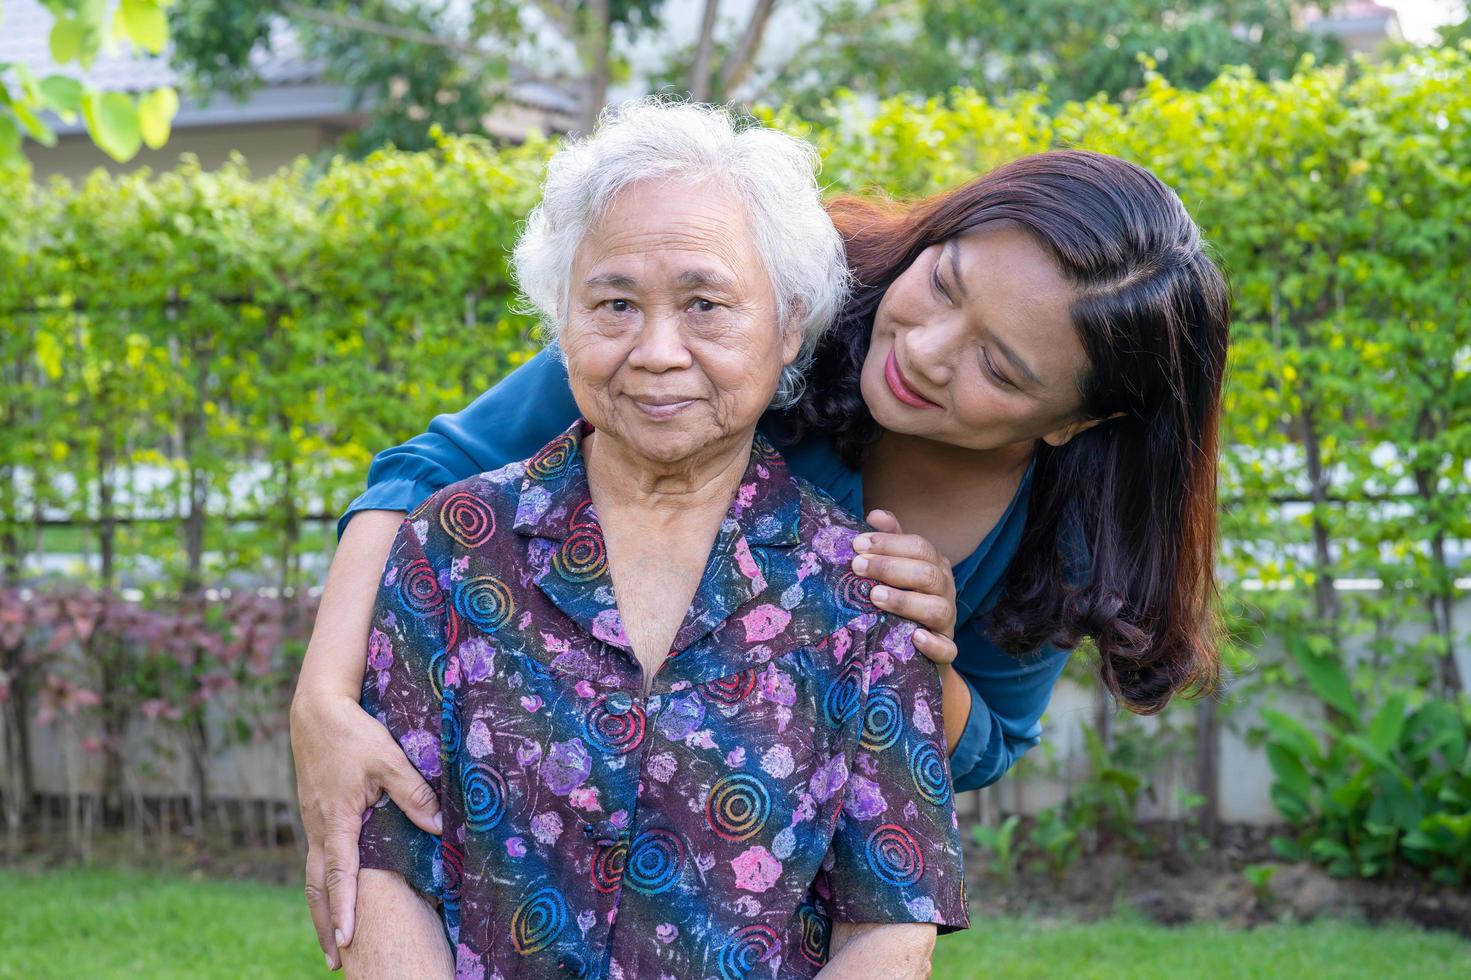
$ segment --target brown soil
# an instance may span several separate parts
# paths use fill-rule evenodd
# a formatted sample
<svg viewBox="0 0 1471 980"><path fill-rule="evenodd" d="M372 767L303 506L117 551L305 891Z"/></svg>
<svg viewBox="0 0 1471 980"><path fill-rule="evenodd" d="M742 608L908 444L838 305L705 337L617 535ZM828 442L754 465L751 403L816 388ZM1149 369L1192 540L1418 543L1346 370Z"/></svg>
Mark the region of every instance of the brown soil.
<svg viewBox="0 0 1471 980"><path fill-rule="evenodd" d="M1282 921L1309 921L1323 917L1344 917L1376 923L1403 922L1457 932L1471 939L1471 890L1453 888L1410 876L1387 880L1337 879L1312 864L1282 864L1267 849L1264 834L1244 828L1223 831L1224 843L1218 851L1169 852L1148 858L1107 852L1082 859L1059 878L1029 865L1025 856L1009 884L996 874L982 850L968 844L972 909L981 916L1021 915L1063 917L1091 922L1129 908L1165 926L1210 921L1241 928ZM1271 865L1275 869L1262 888L1254 887L1243 871L1249 865Z"/></svg>

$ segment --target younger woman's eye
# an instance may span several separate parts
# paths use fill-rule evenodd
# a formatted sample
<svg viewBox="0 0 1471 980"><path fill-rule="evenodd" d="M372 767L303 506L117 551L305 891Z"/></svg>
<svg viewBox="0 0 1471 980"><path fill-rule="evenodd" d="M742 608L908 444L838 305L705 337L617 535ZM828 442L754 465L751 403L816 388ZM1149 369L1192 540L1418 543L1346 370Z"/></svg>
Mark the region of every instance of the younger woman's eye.
<svg viewBox="0 0 1471 980"><path fill-rule="evenodd" d="M949 292L946 288L940 276L940 263L938 257L932 268L931 279L933 289L948 302L953 304L953 300Z"/></svg>
<svg viewBox="0 0 1471 980"><path fill-rule="evenodd" d="M1014 388L1017 386L997 370L986 348L982 345L981 350L981 356L984 367L986 371L996 383L1006 387Z"/></svg>

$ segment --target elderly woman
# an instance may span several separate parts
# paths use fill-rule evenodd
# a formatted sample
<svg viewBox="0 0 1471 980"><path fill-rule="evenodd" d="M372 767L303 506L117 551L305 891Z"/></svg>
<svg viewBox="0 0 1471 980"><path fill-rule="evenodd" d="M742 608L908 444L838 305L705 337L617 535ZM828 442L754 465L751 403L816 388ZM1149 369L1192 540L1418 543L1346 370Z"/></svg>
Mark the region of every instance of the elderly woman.
<svg viewBox="0 0 1471 980"><path fill-rule="evenodd" d="M937 668L912 648L913 624L877 610L850 564L859 523L793 475L755 428L764 409L795 397L802 367L842 297L846 277L840 242L821 205L809 146L759 127L739 129L718 109L645 103L633 106L551 160L543 198L516 249L517 276L555 335L582 418L533 458L444 488L409 514L394 540L374 609L362 700L407 751L440 800L443 836L425 833L385 797L364 816L356 934L343 956L348 972L506 977L924 976L938 927L967 926L962 862L940 715Z"/></svg>

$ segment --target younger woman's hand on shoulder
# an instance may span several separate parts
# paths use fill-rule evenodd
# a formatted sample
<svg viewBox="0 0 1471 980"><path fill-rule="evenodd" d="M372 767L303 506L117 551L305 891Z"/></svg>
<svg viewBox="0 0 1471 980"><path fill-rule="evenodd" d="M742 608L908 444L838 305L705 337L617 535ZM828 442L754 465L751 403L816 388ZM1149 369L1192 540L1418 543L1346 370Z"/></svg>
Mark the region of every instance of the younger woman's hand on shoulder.
<svg viewBox="0 0 1471 980"><path fill-rule="evenodd" d="M868 515L868 523L877 530L861 534L854 539L853 546L856 553L851 566L855 573L877 580L870 597L876 606L921 625L912 638L916 649L933 662L944 666L954 660L957 650L953 637L956 623L956 590L951 564L926 538L915 534L905 534L896 517L887 511L875 510Z"/></svg>

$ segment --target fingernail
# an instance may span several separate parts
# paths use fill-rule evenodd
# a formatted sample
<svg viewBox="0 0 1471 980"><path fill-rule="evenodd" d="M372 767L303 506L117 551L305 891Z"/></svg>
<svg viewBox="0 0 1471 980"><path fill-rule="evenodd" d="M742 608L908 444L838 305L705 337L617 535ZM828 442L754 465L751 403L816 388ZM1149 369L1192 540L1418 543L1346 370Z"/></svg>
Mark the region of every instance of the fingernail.
<svg viewBox="0 0 1471 980"><path fill-rule="evenodd" d="M852 567L856 573L862 575L867 573L870 562L868 557L860 555L853 560Z"/></svg>
<svg viewBox="0 0 1471 980"><path fill-rule="evenodd" d="M442 814L436 814L434 817L433 822L436 834L442 834L443 826L443 821Z"/></svg>
<svg viewBox="0 0 1471 980"><path fill-rule="evenodd" d="M889 588L882 586L878 586L873 588L870 594L872 601L877 603L886 601L889 597Z"/></svg>
<svg viewBox="0 0 1471 980"><path fill-rule="evenodd" d="M930 640L930 635L925 629L917 629L913 635L914 640L922 642Z"/></svg>
<svg viewBox="0 0 1471 980"><path fill-rule="evenodd" d="M871 546L871 539L865 535L861 535L853 539L852 546L856 551L861 551L868 550Z"/></svg>
<svg viewBox="0 0 1471 980"><path fill-rule="evenodd" d="M344 935L341 929L335 929L335 939L338 946L341 947L346 945Z"/></svg>
<svg viewBox="0 0 1471 980"><path fill-rule="evenodd" d="M329 971L333 969L331 960L330 955L324 954L324 958L326 966Z"/></svg>

